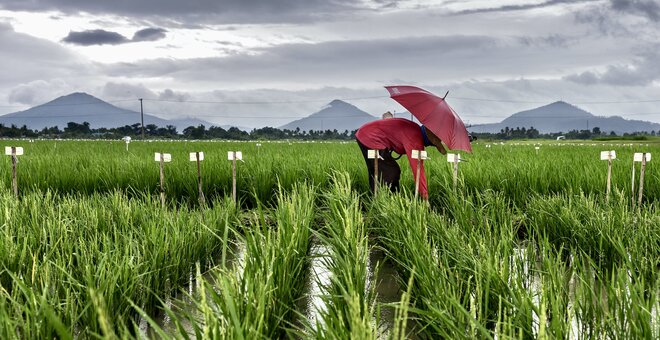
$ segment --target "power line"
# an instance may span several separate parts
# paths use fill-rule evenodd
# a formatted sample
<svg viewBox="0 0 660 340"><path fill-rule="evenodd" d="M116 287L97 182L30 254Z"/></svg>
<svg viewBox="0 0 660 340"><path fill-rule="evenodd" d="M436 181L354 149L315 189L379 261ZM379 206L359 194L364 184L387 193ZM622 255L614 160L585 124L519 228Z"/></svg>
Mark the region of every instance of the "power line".
<svg viewBox="0 0 660 340"><path fill-rule="evenodd" d="M352 97L329 99L286 100L260 101L213 101L181 100L155 99L143 98L144 101L153 102L182 103L180 104L215 104L238 105L258 105L281 104L292 104L307 103L324 102L334 100L350 101L378 99L387 99L387 96L363 96L361 97ZM509 103L536 104L546 104L550 101L517 100L486 98L464 97L449 97L450 101L452 99L470 101ZM605 101L566 101L569 103L578 105L593 104L627 104L650 103L660 102L660 99L647 99L649 100ZM38 105L34 107L53 107L72 106L95 105L99 102L89 102L87 103L47 104ZM112 103L131 102L140 99L121 99L115 100L102 101L108 103ZM0 108L25 107L23 105L0 105Z"/></svg>
<svg viewBox="0 0 660 340"><path fill-rule="evenodd" d="M326 102L332 99L319 99L299 100L268 101L206 101L184 100L151 99L145 98L144 101L158 102L181 103L206 104L212 104L251 105L284 104L310 103L319 102ZM340 100L344 101L355 100L380 99L385 98L389 98L386 96L368 96L364 97L354 97L334 99L331 100Z"/></svg>

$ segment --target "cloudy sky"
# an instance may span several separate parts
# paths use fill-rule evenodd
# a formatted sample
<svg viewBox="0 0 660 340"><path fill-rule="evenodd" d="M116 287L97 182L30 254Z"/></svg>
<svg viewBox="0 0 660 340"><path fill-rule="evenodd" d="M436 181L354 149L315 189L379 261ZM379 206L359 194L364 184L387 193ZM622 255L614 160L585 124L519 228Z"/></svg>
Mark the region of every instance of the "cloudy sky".
<svg viewBox="0 0 660 340"><path fill-rule="evenodd" d="M404 110L387 96L386 85L416 85L441 95L450 90L448 101L469 124L499 121L515 112L563 100L594 113L660 122L660 0L186 0L0 0L0 113L16 112L72 92L86 92L121 107L139 110L138 98L144 98L145 112L168 118L192 116L220 124L233 124L246 127L277 126L317 111L333 99L342 99L376 116L387 110Z"/></svg>

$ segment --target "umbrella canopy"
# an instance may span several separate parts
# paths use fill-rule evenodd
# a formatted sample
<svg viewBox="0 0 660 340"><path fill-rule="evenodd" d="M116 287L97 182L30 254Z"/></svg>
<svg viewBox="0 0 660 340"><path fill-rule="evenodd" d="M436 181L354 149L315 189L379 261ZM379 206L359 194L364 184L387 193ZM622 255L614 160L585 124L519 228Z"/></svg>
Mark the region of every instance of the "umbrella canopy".
<svg viewBox="0 0 660 340"><path fill-rule="evenodd" d="M468 152L472 152L469 135L463 122L453 109L448 105L444 99L418 87L410 86L386 86L391 98L397 101L445 143L449 149L456 150L463 150Z"/></svg>

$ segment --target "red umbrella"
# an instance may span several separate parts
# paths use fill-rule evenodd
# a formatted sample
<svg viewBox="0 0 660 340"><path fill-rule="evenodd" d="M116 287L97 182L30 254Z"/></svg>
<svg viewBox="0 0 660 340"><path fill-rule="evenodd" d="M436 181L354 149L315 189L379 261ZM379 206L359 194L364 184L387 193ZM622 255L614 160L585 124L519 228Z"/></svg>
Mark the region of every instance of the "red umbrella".
<svg viewBox="0 0 660 340"><path fill-rule="evenodd" d="M452 108L446 103L445 99L437 96L425 90L412 86L385 86L392 99L396 100L445 143L449 149L472 152L469 136L464 124L460 118Z"/></svg>

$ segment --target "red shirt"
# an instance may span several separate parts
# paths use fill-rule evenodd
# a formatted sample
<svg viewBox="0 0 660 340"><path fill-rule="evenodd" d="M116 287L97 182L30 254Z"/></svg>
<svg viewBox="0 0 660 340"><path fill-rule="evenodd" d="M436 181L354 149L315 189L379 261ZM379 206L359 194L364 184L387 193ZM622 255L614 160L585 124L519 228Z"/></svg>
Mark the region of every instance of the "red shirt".
<svg viewBox="0 0 660 340"><path fill-rule="evenodd" d="M356 138L368 148L380 150L390 149L401 155L406 154L414 176L416 176L417 164L417 160L411 157L411 150L424 150L424 141L420 126L416 123L407 119L399 118L390 118L373 121L365 124L358 129L356 133ZM427 185L423 165L421 161L420 170L419 192L422 197L428 198Z"/></svg>

